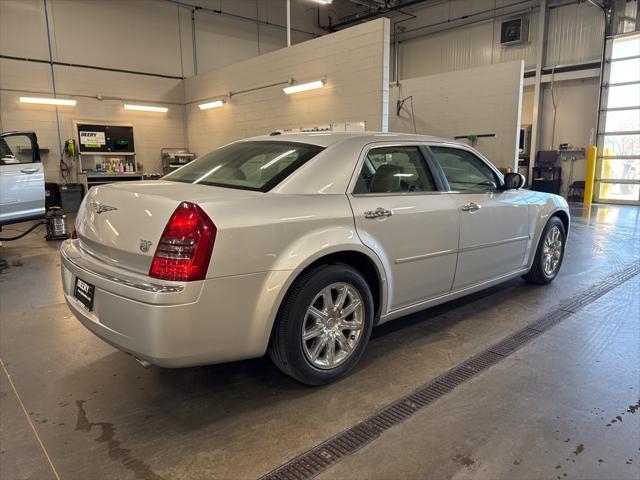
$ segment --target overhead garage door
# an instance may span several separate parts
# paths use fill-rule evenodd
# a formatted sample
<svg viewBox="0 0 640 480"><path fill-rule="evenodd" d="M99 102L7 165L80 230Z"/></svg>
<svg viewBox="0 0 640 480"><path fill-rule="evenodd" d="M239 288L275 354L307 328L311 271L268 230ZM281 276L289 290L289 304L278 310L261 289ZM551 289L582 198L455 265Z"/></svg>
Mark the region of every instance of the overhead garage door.
<svg viewBox="0 0 640 480"><path fill-rule="evenodd" d="M597 200L601 202L612 203L640 204L640 34L636 33L616 37L608 42L607 57L610 61L605 64L602 105L605 105L601 115L598 144L599 160L599 183L596 190Z"/></svg>

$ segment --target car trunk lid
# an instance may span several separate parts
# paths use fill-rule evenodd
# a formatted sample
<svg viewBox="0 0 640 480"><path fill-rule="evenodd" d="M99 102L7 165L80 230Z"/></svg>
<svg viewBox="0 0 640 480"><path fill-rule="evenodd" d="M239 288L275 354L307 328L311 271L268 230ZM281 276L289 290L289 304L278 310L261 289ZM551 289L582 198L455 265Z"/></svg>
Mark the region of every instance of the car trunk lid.
<svg viewBox="0 0 640 480"><path fill-rule="evenodd" d="M181 203L186 201L197 204L210 204L260 194L250 191L182 183L159 180L161 181L134 182L123 184L113 184L95 187L90 190L78 214L76 226L82 249L86 252L106 263L143 274L148 274L155 251L162 234L172 214Z"/></svg>

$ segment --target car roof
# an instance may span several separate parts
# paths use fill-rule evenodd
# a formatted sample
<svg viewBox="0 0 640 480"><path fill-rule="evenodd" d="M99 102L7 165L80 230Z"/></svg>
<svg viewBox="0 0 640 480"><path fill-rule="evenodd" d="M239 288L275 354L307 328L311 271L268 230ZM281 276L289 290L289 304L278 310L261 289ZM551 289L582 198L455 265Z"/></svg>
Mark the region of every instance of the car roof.
<svg viewBox="0 0 640 480"><path fill-rule="evenodd" d="M458 143L451 139L423 135L403 133L381 132L301 132L297 133L291 133L264 135L248 138L241 141L287 141L307 143L325 147L350 139L360 139L363 145L374 142L389 141L439 142L454 143Z"/></svg>

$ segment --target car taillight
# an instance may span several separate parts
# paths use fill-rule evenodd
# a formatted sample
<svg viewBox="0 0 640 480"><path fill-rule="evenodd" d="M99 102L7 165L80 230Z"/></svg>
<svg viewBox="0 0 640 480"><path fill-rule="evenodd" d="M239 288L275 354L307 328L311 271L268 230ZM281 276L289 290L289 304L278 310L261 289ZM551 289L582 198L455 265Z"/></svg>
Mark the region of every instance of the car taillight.
<svg viewBox="0 0 640 480"><path fill-rule="evenodd" d="M217 230L215 225L203 210L197 205L187 202L182 202L174 212L164 230L155 252L149 273L151 277L165 280L180 281L190 281L201 280L205 278L212 252Z"/></svg>

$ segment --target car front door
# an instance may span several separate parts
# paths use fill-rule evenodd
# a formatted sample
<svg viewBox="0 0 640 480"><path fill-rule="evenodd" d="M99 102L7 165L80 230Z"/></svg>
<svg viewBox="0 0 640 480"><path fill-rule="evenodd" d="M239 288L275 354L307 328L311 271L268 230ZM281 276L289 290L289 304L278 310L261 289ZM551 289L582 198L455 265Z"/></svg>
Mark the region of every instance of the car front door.
<svg viewBox="0 0 640 480"><path fill-rule="evenodd" d="M387 265L389 302L387 309L391 311L448 293L452 287L455 270L459 230L455 201L444 191L445 187L440 177L433 175L433 164L426 158L424 147L417 145L386 145L380 144L364 150L361 169L349 198L353 209L357 232L362 242L376 252Z"/></svg>
<svg viewBox="0 0 640 480"><path fill-rule="evenodd" d="M519 270L524 267L525 254L529 238L529 227L528 206L523 193L518 190L501 190L502 179L492 166L470 150L460 147L431 145L430 150L442 169L450 188L451 197L456 203L460 220L460 232L458 260L453 290L463 289Z"/></svg>
<svg viewBox="0 0 640 480"><path fill-rule="evenodd" d="M45 212L45 198L44 175L36 137L33 132L11 132L0 134L0 224L4 224L27 220L43 216Z"/></svg>

